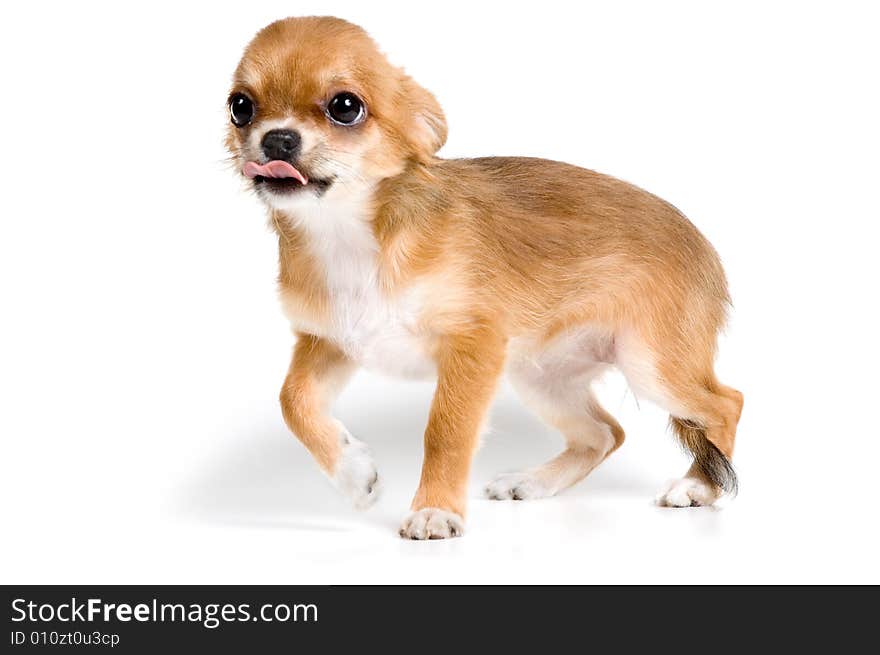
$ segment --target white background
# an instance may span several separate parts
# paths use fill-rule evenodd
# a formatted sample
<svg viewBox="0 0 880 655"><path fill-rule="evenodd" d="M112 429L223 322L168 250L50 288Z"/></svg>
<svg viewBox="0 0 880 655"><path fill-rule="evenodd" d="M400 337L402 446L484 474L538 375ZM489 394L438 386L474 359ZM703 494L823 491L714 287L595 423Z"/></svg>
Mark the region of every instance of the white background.
<svg viewBox="0 0 880 655"><path fill-rule="evenodd" d="M877 18L865 3L544 2L535 3L247 2L174 4L17 3L2 10L2 204L0 208L0 418L2 481L0 583L878 582L877 302L880 153ZM377 506L363 515L349 509L283 425L276 399L293 341L275 298L276 246L261 209L224 163L225 97L240 51L256 30L277 17L332 13L366 26L389 55L441 99L451 128L443 156L531 155L564 160L633 181L678 205L716 245L728 270L735 306L718 364L720 378L746 393L736 455L742 494L722 509L663 510L650 505L656 490L687 467L658 410L637 402L614 374L600 388L603 401L628 432L627 444L586 481L556 499L526 503L480 501L480 486L496 473L538 463L560 448L558 436L531 417L506 387L495 404L491 432L475 462L467 537L446 542L415 543L397 539L396 530L418 481L422 433L433 385L392 381L361 372L341 398L335 413L373 449L387 488Z"/></svg>

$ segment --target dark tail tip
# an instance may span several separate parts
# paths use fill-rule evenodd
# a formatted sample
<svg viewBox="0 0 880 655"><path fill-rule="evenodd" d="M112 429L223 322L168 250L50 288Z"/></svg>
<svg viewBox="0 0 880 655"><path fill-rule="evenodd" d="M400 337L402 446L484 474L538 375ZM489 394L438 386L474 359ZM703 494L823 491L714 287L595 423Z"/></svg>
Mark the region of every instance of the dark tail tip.
<svg viewBox="0 0 880 655"><path fill-rule="evenodd" d="M692 420L671 417L670 422L671 428L680 442L694 457L695 462L707 479L728 494L736 495L738 491L738 482L736 473L730 461L707 437L705 428Z"/></svg>

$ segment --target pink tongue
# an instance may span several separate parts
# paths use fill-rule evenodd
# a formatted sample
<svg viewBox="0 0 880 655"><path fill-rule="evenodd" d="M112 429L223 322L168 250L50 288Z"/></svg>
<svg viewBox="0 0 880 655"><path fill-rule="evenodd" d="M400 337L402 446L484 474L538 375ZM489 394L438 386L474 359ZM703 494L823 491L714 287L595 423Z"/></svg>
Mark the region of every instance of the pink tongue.
<svg viewBox="0 0 880 655"><path fill-rule="evenodd" d="M246 163L243 168L243 174L252 179L258 176L277 179L284 178L292 178L297 180L305 186L308 182L307 178L298 170L288 163L280 160L273 160L264 164L260 164L250 161Z"/></svg>

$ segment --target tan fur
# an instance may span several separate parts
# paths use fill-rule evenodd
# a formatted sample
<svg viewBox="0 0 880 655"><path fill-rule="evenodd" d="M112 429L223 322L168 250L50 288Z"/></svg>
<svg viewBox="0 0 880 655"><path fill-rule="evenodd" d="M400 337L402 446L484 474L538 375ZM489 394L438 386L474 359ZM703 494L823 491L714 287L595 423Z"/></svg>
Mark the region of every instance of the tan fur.
<svg viewBox="0 0 880 655"><path fill-rule="evenodd" d="M292 432L297 435L325 471L332 475L342 444L338 426L328 416L329 405L354 368L341 351L325 340L301 334L297 341L289 371L281 392L280 399L285 421Z"/></svg>
<svg viewBox="0 0 880 655"><path fill-rule="evenodd" d="M626 339L636 341L653 366L654 383L678 416L704 424L707 438L729 459L742 406L742 394L720 384L713 373L717 334L724 323L728 297L724 273L713 247L674 206L626 182L559 162L525 158L439 159L434 154L446 139L446 121L434 97L388 63L362 29L335 18L303 18L282 20L264 29L248 47L234 78L233 90L249 92L259 105L258 122L289 117L318 145L302 158L307 169L318 155L342 151L357 159L359 174L372 185L369 222L378 247L378 285L392 299L417 284L424 290L417 331L431 351L440 377L425 437L425 462L413 509L436 507L464 514L468 471L478 435L512 340L528 339L539 348L580 325L598 325L614 336L609 355L613 360ZM333 391L355 365L338 347L317 335L301 334L282 396L285 420L326 471L332 472L339 449L338 429L325 410ZM311 256L306 232L273 209L273 223L279 235L281 296L307 326L327 323L330 299L320 264ZM319 102L338 90L354 90L367 102L369 118L352 129L329 124ZM246 159L248 131L230 127L227 143L237 162ZM616 449L624 440L622 428L586 395L596 420L610 427ZM559 457L577 457L577 450Z"/></svg>

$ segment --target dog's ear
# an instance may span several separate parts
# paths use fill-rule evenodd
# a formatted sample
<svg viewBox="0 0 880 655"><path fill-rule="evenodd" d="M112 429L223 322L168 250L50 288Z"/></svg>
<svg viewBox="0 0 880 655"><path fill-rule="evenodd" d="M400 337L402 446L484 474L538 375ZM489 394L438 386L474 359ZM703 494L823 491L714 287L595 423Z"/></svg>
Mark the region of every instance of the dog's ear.
<svg viewBox="0 0 880 655"><path fill-rule="evenodd" d="M411 142L417 155L426 158L433 156L445 142L447 137L447 125L443 111L436 99L431 93L419 85L410 77L404 76L402 83L402 95L408 116L406 138Z"/></svg>

